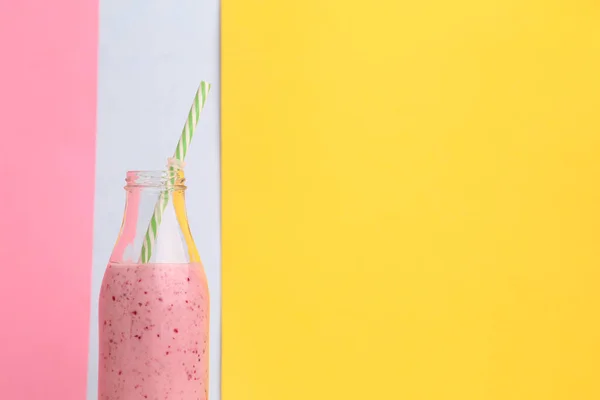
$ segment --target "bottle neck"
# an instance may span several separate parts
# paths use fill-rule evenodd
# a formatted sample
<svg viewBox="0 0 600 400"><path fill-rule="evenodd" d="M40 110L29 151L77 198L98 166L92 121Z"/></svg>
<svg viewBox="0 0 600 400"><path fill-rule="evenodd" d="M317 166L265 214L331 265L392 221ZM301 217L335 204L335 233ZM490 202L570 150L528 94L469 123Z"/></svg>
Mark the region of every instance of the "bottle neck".
<svg viewBox="0 0 600 400"><path fill-rule="evenodd" d="M170 172L163 172L134 171L127 174L126 197L126 203L120 232L110 259L110 263L135 264L143 262L150 263L182 263L199 262L196 247L191 235L186 212L184 179L182 171ZM151 250L150 257L142 257L142 253Z"/></svg>

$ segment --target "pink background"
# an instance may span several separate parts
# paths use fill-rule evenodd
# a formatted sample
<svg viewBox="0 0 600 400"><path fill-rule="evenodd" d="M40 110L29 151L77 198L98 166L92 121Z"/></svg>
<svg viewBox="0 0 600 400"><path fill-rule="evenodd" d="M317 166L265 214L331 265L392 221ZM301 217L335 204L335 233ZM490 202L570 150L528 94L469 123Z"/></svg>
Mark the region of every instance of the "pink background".
<svg viewBox="0 0 600 400"><path fill-rule="evenodd" d="M98 0L0 0L0 272L0 398L8 400L81 400L85 398L88 347L94 183Z"/></svg>

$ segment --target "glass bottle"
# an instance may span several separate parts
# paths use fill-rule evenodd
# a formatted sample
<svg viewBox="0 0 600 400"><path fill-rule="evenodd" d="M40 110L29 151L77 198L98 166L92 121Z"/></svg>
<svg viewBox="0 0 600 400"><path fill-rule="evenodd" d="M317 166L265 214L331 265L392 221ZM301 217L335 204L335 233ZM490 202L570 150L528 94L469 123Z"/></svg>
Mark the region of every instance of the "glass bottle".
<svg viewBox="0 0 600 400"><path fill-rule="evenodd" d="M99 400L167 399L190 400L208 400L209 298L206 276L189 229L184 199L185 183L182 171L166 171L129 171L126 180L126 203L122 226L103 279L99 302ZM150 230L152 217L156 212L161 210L155 230ZM141 254L151 248L150 258L143 264Z"/></svg>

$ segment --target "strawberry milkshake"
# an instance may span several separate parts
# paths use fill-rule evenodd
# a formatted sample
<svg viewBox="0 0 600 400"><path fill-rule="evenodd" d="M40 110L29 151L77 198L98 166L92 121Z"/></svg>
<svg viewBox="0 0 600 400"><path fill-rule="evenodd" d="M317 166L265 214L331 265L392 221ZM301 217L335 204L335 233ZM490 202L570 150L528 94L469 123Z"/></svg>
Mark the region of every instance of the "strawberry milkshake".
<svg viewBox="0 0 600 400"><path fill-rule="evenodd" d="M203 267L200 263L178 264L125 264L111 263L107 267L101 289L99 311L100 344L99 349L99 400L208 400L208 370L209 300L207 283Z"/></svg>

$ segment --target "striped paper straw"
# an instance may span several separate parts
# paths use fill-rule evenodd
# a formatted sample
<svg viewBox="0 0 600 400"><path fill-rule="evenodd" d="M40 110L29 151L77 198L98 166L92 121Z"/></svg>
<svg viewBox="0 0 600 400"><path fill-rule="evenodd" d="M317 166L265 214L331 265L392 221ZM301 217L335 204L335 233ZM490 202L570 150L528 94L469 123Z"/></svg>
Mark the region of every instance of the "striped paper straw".
<svg viewBox="0 0 600 400"><path fill-rule="evenodd" d="M210 89L211 85L205 81L201 81L192 105L175 151L173 158L176 162L169 162L168 170L172 176L169 183L174 184L177 178L177 173L182 166L195 131L196 126ZM169 201L169 191L162 191L156 205L148 228L145 235L142 247L141 258L141 263L148 263L151 258L164 211Z"/></svg>

